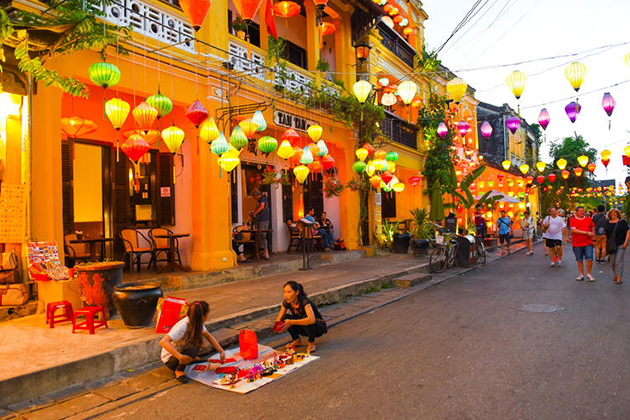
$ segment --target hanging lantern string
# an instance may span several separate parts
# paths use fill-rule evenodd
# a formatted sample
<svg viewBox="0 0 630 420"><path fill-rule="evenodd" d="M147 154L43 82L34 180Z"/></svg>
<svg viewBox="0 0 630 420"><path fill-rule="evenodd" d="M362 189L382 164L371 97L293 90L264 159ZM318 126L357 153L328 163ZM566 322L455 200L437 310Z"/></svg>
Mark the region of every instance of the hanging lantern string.
<svg viewBox="0 0 630 420"><path fill-rule="evenodd" d="M171 98L173 101L175 97L174 94L174 90L173 81L174 77L173 70L173 46L171 46L170 51L170 65L171 85ZM173 110L172 115L172 125L175 125L174 117L175 113Z"/></svg>

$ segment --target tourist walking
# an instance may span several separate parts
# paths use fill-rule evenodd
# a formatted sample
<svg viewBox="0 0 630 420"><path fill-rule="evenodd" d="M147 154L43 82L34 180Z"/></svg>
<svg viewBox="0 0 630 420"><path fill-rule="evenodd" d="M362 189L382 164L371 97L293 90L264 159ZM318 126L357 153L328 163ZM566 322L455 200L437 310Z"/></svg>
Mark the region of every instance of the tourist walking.
<svg viewBox="0 0 630 420"><path fill-rule="evenodd" d="M485 239L487 235L487 225L484 217L483 216L482 209L481 205L477 205L475 208L474 218L475 222L477 236L481 237L481 239Z"/></svg>
<svg viewBox="0 0 630 420"><path fill-rule="evenodd" d="M527 255L533 255L533 240L535 232L535 223L533 217L531 217L529 209L524 212L524 216L520 223L523 233L523 240L525 240L527 248Z"/></svg>
<svg viewBox="0 0 630 420"><path fill-rule="evenodd" d="M605 261L606 253L606 241L607 235L604 229L608 222L607 217L605 213L605 205L598 205L597 212L592 219L595 225L594 252L595 250L595 261L598 263L602 263Z"/></svg>
<svg viewBox="0 0 630 420"><path fill-rule="evenodd" d="M497 225L498 229L499 239L501 246L501 251L500 255L507 255L510 253L510 249L512 229L512 222L510 218L506 215L505 210L501 210L500 215L497 221ZM504 243L506 250L504 253Z"/></svg>
<svg viewBox="0 0 630 420"><path fill-rule="evenodd" d="M617 209L612 209L608 212L607 219L608 219L604 229L607 240L612 241L616 245L616 251L609 256L614 276L614 281L617 285L622 283L623 270L625 251L627 247L630 236L630 231L627 221L621 218L621 212Z"/></svg>
<svg viewBox="0 0 630 420"><path fill-rule="evenodd" d="M583 261L586 260L586 277L590 282L594 282L595 278L591 274L591 270L593 262L593 239L595 235L595 227L591 218L587 217L583 205L576 208L575 216L571 218L569 227L572 235L572 243L573 251L575 255L579 272L579 276L575 279L581 282L584 278Z"/></svg>
<svg viewBox="0 0 630 420"><path fill-rule="evenodd" d="M549 214L543 221L543 229L546 245L549 251L549 255L551 260L551 267L555 267L557 259L557 266L562 266L562 252L563 240L566 240L567 232L565 223L563 218L559 216L555 207L551 207L549 210Z"/></svg>

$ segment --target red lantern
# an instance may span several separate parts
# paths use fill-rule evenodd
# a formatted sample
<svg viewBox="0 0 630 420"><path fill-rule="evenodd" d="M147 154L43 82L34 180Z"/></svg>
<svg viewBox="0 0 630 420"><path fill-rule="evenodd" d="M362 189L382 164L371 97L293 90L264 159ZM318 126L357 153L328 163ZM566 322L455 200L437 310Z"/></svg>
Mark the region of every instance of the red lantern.
<svg viewBox="0 0 630 420"><path fill-rule="evenodd" d="M312 173L318 172L321 171L322 166L322 162L321 161L316 159L311 163L307 165L311 172Z"/></svg>
<svg viewBox="0 0 630 420"><path fill-rule="evenodd" d="M206 17L211 6L212 0L179 0L179 4L185 14L188 18L195 31L198 31L202 25Z"/></svg>
<svg viewBox="0 0 630 420"><path fill-rule="evenodd" d="M504 174L497 174L497 178L499 182L503 180L504 176Z"/></svg>
<svg viewBox="0 0 630 420"><path fill-rule="evenodd" d="M594 173L594 172L596 168L596 163L592 162L587 165L587 169L588 169L590 173Z"/></svg>
<svg viewBox="0 0 630 420"><path fill-rule="evenodd" d="M610 163L610 159L602 159L601 161L603 165L607 168L608 164Z"/></svg>
<svg viewBox="0 0 630 420"><path fill-rule="evenodd" d="M526 177L526 180L527 184L531 184L532 183L534 178L532 178L534 177L530 175Z"/></svg>
<svg viewBox="0 0 630 420"><path fill-rule="evenodd" d="M390 172L386 171L382 173L381 178L385 184L387 184L393 179L393 175Z"/></svg>
<svg viewBox="0 0 630 420"><path fill-rule="evenodd" d="M325 170L329 170L334 166L335 162L334 158L328 154L322 157L321 162L324 169Z"/></svg>
<svg viewBox="0 0 630 420"><path fill-rule="evenodd" d="M321 37L326 36L331 34L335 32L336 28L334 24L329 22L322 22L320 25Z"/></svg>
<svg viewBox="0 0 630 420"><path fill-rule="evenodd" d="M541 175L540 175L536 177L537 180L540 185L542 185L545 179L545 177Z"/></svg>
<svg viewBox="0 0 630 420"><path fill-rule="evenodd" d="M552 173L548 175L548 178L551 183L553 183L556 179L556 174Z"/></svg>
<svg viewBox="0 0 630 420"><path fill-rule="evenodd" d="M199 125L209 117L209 113L201 103L196 99L191 105L186 112L186 117L194 124L196 128L199 128Z"/></svg>
<svg viewBox="0 0 630 420"><path fill-rule="evenodd" d="M420 176L414 175L415 176L411 176L408 180L408 182L411 186L415 186L418 185L421 181L421 180Z"/></svg>
<svg viewBox="0 0 630 420"><path fill-rule="evenodd" d="M567 170L563 170L561 173L562 178L565 180L567 180L570 175L570 172Z"/></svg>
<svg viewBox="0 0 630 420"><path fill-rule="evenodd" d="M129 137L121 147L122 151L134 162L138 161L150 148L149 144L147 143L141 135L137 134L133 134L129 136Z"/></svg>
<svg viewBox="0 0 630 420"><path fill-rule="evenodd" d="M401 15L397 15L392 19L394 23L398 24L399 23L403 20L403 16Z"/></svg>
<svg viewBox="0 0 630 420"><path fill-rule="evenodd" d="M300 137L299 135L294 129L290 128L283 133L281 140L287 140L290 142L292 146L295 146Z"/></svg>
<svg viewBox="0 0 630 420"><path fill-rule="evenodd" d="M263 0L233 0L233 2L236 7L239 14L244 21L248 24L253 20Z"/></svg>
<svg viewBox="0 0 630 420"><path fill-rule="evenodd" d="M371 144L367 142L361 147L364 149L368 151L368 157L372 155L375 151L374 147Z"/></svg>
<svg viewBox="0 0 630 420"><path fill-rule="evenodd" d="M273 11L275 15L280 16L284 18L289 18L295 16L300 13L301 7L296 3L292 1L283 1L276 3L273 7Z"/></svg>
<svg viewBox="0 0 630 420"><path fill-rule="evenodd" d="M581 167L577 167L573 169L574 172L577 177L581 177L582 173L583 175L583 169Z"/></svg>

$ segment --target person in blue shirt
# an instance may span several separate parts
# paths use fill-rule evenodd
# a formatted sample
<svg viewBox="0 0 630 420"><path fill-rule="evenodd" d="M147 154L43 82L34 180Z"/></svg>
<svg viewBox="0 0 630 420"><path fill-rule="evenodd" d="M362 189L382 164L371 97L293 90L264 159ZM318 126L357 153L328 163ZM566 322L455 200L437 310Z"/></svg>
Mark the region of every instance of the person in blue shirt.
<svg viewBox="0 0 630 420"><path fill-rule="evenodd" d="M501 251L500 255L506 255L510 253L510 247L512 228L512 222L510 218L506 214L504 210L501 210L500 214L501 216L497 221L497 225L498 229L499 239L501 246ZM506 252L504 252L504 243L506 248Z"/></svg>
<svg viewBox="0 0 630 420"><path fill-rule="evenodd" d="M311 207L308 211L306 216L303 218L313 223L312 227L314 233L316 233L322 237L324 244L325 251L330 251L333 244L331 241L329 233L327 229L323 227L314 219L315 209Z"/></svg>

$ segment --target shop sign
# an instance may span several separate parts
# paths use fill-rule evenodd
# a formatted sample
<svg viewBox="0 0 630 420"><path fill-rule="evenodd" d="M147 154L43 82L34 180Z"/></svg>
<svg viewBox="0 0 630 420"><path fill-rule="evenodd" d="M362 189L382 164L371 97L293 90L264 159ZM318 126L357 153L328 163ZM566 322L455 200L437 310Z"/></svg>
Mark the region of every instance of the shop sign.
<svg viewBox="0 0 630 420"><path fill-rule="evenodd" d="M163 197L170 197L170 187L166 186L168 187L161 187L160 190L160 196Z"/></svg>
<svg viewBox="0 0 630 420"><path fill-rule="evenodd" d="M291 114L282 111L276 110L274 113L274 125L292 128L298 131L306 132L309 126L316 124L316 122Z"/></svg>

